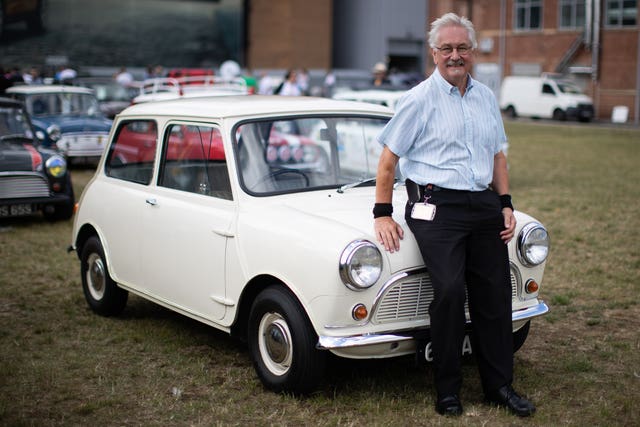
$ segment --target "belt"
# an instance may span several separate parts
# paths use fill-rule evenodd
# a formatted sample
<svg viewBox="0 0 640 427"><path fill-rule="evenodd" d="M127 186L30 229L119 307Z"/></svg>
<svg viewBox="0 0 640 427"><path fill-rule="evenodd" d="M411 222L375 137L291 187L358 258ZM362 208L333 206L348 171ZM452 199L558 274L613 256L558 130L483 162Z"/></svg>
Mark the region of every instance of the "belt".
<svg viewBox="0 0 640 427"><path fill-rule="evenodd" d="M430 183L425 185L421 185L416 183L409 179L406 179L405 184L410 202L414 203L420 200L422 200L426 191L435 192L463 192L466 190L456 190L444 188Z"/></svg>

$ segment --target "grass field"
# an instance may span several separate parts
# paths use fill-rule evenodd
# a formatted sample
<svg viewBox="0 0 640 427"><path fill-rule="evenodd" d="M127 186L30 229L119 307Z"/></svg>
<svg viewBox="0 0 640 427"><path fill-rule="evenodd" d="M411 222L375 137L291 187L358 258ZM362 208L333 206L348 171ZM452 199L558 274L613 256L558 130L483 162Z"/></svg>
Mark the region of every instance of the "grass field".
<svg viewBox="0 0 640 427"><path fill-rule="evenodd" d="M517 208L539 218L548 228L553 242L541 293L552 312L533 322L528 341L516 355L516 388L536 402L539 411L531 419L519 419L482 403L482 394L473 358L465 362L463 392L464 416L453 420L438 416L433 409L434 394L430 366L417 366L411 358L371 361L331 360L325 385L314 395L302 399L265 391L257 379L245 347L224 334L133 296L122 317L102 318L89 311L82 294L77 257L65 251L70 242L71 222L51 223L39 219L0 221L0 426L69 426L314 425L337 426L365 425L388 426L421 425L501 426L514 425L547 426L634 426L640 424L640 196L640 132L581 125L553 125L526 121L507 123L512 194ZM92 172L74 169L74 184L79 194Z"/></svg>

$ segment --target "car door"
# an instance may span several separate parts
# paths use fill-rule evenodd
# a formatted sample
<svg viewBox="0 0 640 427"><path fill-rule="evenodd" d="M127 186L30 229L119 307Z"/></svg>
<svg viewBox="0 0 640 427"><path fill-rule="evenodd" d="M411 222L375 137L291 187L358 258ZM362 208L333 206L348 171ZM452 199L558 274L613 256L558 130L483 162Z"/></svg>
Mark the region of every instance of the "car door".
<svg viewBox="0 0 640 427"><path fill-rule="evenodd" d="M93 185L95 190L88 194L92 197L99 197L100 201L90 205L102 206L95 214L101 227L101 233L109 258L111 274L116 281L132 289L142 289L145 281L144 272L140 264L141 247L144 237L142 233L143 217L146 211L146 199L150 191L154 169L158 136L156 121L148 119L120 120L108 150L104 165L105 178L97 180Z"/></svg>
<svg viewBox="0 0 640 427"><path fill-rule="evenodd" d="M169 123L163 135L163 147L157 184L148 200L144 220L143 262L145 270L145 287L150 294L159 300L193 316L213 321L223 318L226 310L225 299L225 255L235 210L220 130L213 124Z"/></svg>

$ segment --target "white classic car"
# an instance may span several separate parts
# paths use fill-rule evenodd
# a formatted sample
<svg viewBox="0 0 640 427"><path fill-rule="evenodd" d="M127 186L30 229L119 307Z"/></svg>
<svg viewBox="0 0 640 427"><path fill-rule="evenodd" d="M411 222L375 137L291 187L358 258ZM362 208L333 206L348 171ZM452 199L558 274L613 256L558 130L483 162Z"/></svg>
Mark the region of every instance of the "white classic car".
<svg viewBox="0 0 640 427"><path fill-rule="evenodd" d="M379 149L372 133L379 132L393 114L388 108L370 104L306 97L253 96L171 100L130 106L116 118L108 146L96 172L83 193L75 219L70 251L75 250L80 260L82 285L88 305L100 315L116 315L124 309L129 291L247 341L257 374L268 389L299 393L313 391L322 378L327 351L346 358L380 358L414 354L429 360L429 306L433 292L416 243L401 216L408 196L400 178L394 191L395 219L405 225L406 235L399 252L388 253L375 241L372 212ZM526 340L531 319L549 310L538 297L549 243L546 229L532 217L517 211L517 237L509 245L513 310L514 352ZM294 145L298 155L276 155ZM463 352L471 350L466 342Z"/></svg>

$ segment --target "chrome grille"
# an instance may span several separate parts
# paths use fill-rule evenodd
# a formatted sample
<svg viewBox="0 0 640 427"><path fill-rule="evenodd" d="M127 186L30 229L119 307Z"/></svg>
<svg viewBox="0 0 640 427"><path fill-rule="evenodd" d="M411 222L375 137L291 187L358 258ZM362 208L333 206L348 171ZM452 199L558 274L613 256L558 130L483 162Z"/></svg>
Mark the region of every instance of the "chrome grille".
<svg viewBox="0 0 640 427"><path fill-rule="evenodd" d="M385 323L428 319L428 308L433 299L433 289L429 274L424 270L402 274L395 280L386 285L378 296L371 317L373 323ZM520 279L515 266L511 265L510 277L512 292L512 299L517 299ZM465 301L465 310L468 319L468 305Z"/></svg>
<svg viewBox="0 0 640 427"><path fill-rule="evenodd" d="M49 197L50 193L48 183L44 177L34 174L27 174L15 175L0 175L0 199L30 198L35 197Z"/></svg>

